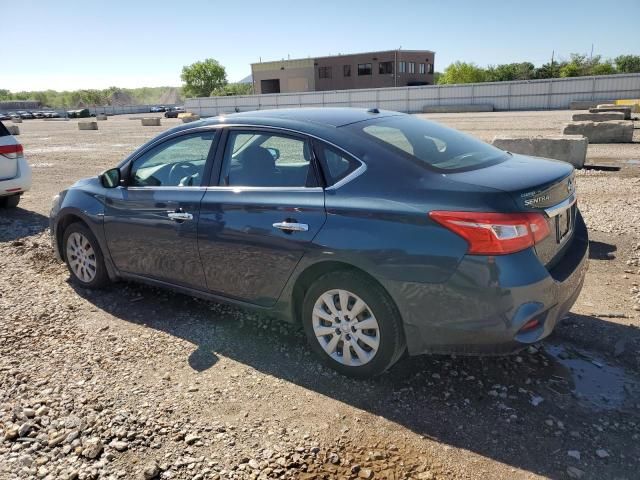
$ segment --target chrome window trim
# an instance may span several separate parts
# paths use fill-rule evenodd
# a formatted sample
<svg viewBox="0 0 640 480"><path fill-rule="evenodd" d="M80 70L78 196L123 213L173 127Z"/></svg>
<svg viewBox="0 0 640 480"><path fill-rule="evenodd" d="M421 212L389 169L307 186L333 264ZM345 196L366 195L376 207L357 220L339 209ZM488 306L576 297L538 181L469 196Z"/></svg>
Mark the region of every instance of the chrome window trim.
<svg viewBox="0 0 640 480"><path fill-rule="evenodd" d="M206 187L206 191L229 191L235 193L241 193L244 191L265 191L269 192L278 191L291 191L296 192L300 191L311 192L323 192L323 187L294 187L276 186L272 187L258 186L224 186L212 186Z"/></svg>
<svg viewBox="0 0 640 480"><path fill-rule="evenodd" d="M549 207L544 210L550 219L551 218L556 216L563 211L571 207L577 202L577 198L574 192L571 195L561 202L553 206Z"/></svg>

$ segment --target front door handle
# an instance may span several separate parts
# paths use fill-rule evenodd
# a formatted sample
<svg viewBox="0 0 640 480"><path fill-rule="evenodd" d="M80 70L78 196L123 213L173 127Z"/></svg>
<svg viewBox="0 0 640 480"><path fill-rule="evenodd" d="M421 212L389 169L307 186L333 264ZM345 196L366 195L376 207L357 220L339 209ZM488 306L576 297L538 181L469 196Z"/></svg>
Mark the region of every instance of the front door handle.
<svg viewBox="0 0 640 480"><path fill-rule="evenodd" d="M301 223L290 222L284 221L286 222L278 222L273 224L273 227L284 231L293 232L304 232L308 231L308 225Z"/></svg>
<svg viewBox="0 0 640 480"><path fill-rule="evenodd" d="M185 212L168 212L168 216L171 220L178 221L192 220L193 219L193 215L189 213Z"/></svg>

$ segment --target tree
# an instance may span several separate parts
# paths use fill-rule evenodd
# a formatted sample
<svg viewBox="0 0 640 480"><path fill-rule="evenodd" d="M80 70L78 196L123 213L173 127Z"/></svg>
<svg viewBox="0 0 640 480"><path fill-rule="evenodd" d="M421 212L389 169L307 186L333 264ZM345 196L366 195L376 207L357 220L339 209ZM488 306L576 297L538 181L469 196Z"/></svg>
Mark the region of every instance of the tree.
<svg viewBox="0 0 640 480"><path fill-rule="evenodd" d="M489 66L487 70L487 76L486 80L495 82L500 81L526 80L534 78L535 68L533 64L529 62L524 62L520 63L513 63L494 66Z"/></svg>
<svg viewBox="0 0 640 480"><path fill-rule="evenodd" d="M620 73L640 73L640 55L620 55L614 59L617 71Z"/></svg>
<svg viewBox="0 0 640 480"><path fill-rule="evenodd" d="M190 65L184 66L182 70L181 79L184 83L183 90L185 96L198 97L205 97L210 95L214 90L224 87L227 83L225 68L214 59L209 58L202 61L196 62Z"/></svg>
<svg viewBox="0 0 640 480"><path fill-rule="evenodd" d="M592 66L590 74L593 75L609 75L613 74L618 73L615 68L611 61L606 61L593 66Z"/></svg>
<svg viewBox="0 0 640 480"><path fill-rule="evenodd" d="M448 66L438 80L438 84L450 84L471 83L486 82L487 75L486 71L473 63L467 63L458 61Z"/></svg>
<svg viewBox="0 0 640 480"><path fill-rule="evenodd" d="M250 83L231 83L221 87L217 88L210 93L210 96L226 96L245 95L249 95L253 93L253 85Z"/></svg>

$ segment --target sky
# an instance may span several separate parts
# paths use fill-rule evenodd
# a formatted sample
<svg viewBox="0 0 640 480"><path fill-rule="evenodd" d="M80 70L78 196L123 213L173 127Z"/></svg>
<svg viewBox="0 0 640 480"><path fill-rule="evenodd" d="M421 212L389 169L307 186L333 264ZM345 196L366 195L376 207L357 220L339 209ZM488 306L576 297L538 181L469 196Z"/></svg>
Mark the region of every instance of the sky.
<svg viewBox="0 0 640 480"><path fill-rule="evenodd" d="M533 1L461 0L438 1L376 0L267 1L141 0L0 0L0 65L0 87L14 91L27 90L157 86L179 86L182 66L212 57L225 66L229 82L238 81L251 73L250 64L261 61L394 49L423 49L435 51L435 69L440 72L453 61L469 61L482 66L528 60L537 65L548 62L554 50L556 59L567 58L573 52L598 54L606 58L622 54L640 54L640 0L537 0Z"/></svg>

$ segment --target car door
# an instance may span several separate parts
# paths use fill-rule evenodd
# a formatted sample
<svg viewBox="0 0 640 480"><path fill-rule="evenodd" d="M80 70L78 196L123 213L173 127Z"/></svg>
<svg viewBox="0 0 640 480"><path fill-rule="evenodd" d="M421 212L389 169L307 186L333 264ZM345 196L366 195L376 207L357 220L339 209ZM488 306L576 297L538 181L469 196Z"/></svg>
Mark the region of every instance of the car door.
<svg viewBox="0 0 640 480"><path fill-rule="evenodd" d="M309 138L267 129L227 128L223 136L226 147L220 151L217 163L222 164L217 186L208 188L202 200L198 231L198 243L208 289L213 293L264 306L271 306L277 301L289 277L325 221L324 193L318 182L318 173Z"/></svg>
<svg viewBox="0 0 640 480"><path fill-rule="evenodd" d="M213 152L216 144L217 129L205 129L176 135L149 148L124 167L125 185L109 190L105 201L104 230L111 258L120 271L192 288L205 289L206 284L197 246L197 229L200 204L206 188L202 179L209 177Z"/></svg>

